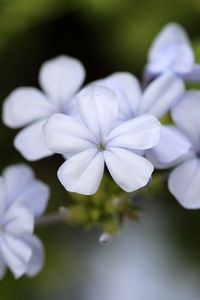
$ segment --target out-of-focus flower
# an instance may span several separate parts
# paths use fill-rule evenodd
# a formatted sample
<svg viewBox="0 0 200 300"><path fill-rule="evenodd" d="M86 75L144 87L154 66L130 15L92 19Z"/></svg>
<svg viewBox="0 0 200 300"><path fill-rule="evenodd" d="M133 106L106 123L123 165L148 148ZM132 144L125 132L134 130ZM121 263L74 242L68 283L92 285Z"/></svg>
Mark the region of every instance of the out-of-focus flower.
<svg viewBox="0 0 200 300"><path fill-rule="evenodd" d="M187 34L183 28L179 25L174 23L170 23L165 26L158 35L153 42L148 54L148 62L145 69L145 81L149 81L150 79L168 71L169 71L182 78L189 81L200 81L200 64L196 64L192 47Z"/></svg>
<svg viewBox="0 0 200 300"><path fill-rule="evenodd" d="M192 90L185 93L185 95L180 103L175 106L172 110L172 116L179 129L192 144L191 148L178 165L170 174L168 183L169 189L183 207L187 208L194 209L200 208L200 92L198 91Z"/></svg>
<svg viewBox="0 0 200 300"><path fill-rule="evenodd" d="M83 65L76 59L66 56L60 56L43 64L40 70L39 79L40 84L44 92L32 87L24 87L14 90L5 101L3 107L3 120L6 125L12 128L19 128L27 126L19 132L15 138L14 143L17 150L28 160L35 160L52 155L52 152L46 147L43 136L42 128L48 117L57 112L65 113L70 115L74 113L74 95L83 83L85 76L85 71Z"/></svg>
<svg viewBox="0 0 200 300"><path fill-rule="evenodd" d="M149 180L153 170L153 166L146 158L142 157L140 152L155 146L159 139L160 133L160 124L156 118L150 115L144 115L116 126L116 120L118 107L116 94L109 89L95 86L89 86L79 93L77 102L77 106L82 120L78 121L68 116L60 114L54 114L47 122L44 127L44 136L47 144L50 150L64 155L69 159L58 169L58 178L67 190L70 191L88 195L93 194L97 191L103 175L105 162L112 177L121 188L128 192L136 190L146 185Z"/></svg>
<svg viewBox="0 0 200 300"><path fill-rule="evenodd" d="M119 73L115 73L104 79L98 80L97 84L111 89L116 93L119 107L118 118L119 123L129 120L137 116L142 115L145 113L151 114L158 118L163 117L179 100L184 93L184 86L182 80L178 78L170 73L165 73L148 85L148 86L143 92L136 77L129 73L121 72ZM174 126L162 125L160 139L157 145L153 148L146 151L146 156L155 163L156 167L163 163L170 163L182 156L188 151L190 144L178 131Z"/></svg>
<svg viewBox="0 0 200 300"><path fill-rule="evenodd" d="M48 186L35 179L32 171L28 166L22 165L14 165L5 169L5 170L0 178L0 230L0 277L3 277L7 266L8 266L16 278L18 278L23 275L34 276L41 270L44 260L44 252L43 247L39 239L33 234L34 226L34 218L42 214L46 206L49 194Z"/></svg>

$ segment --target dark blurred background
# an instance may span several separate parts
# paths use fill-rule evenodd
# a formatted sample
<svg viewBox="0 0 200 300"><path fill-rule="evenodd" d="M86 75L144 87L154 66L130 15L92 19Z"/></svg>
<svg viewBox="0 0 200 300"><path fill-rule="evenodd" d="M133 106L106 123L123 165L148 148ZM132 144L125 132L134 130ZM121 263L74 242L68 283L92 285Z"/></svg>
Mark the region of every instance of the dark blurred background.
<svg viewBox="0 0 200 300"><path fill-rule="evenodd" d="M137 203L143 208L143 215L139 223L125 225L121 233L111 245L105 247L98 244L98 231L85 231L81 228L62 225L38 229L37 233L42 239L46 249L46 263L42 272L34 279L23 278L15 281L9 271L0 283L0 299L5 300L21 299L40 300L52 299L63 300L191 300L200 300L200 212L183 210L165 188L155 183L150 193ZM152 40L162 27L169 22L179 22L188 32L193 43L197 59L200 63L200 0L171 0L165 1L153 0L27 0L0 0L0 97L1 103L14 88L21 86L38 86L38 69L44 61L61 54L71 55L81 60L87 71L87 82L106 76L115 71L129 71L141 78L147 52ZM56 171L63 159L55 156L31 164L39 178L51 185L52 194L48 210L52 211L59 206L68 204L68 196L57 180ZM12 142L16 132L5 127L1 123L0 128L1 170L7 165L24 161L13 147Z"/></svg>

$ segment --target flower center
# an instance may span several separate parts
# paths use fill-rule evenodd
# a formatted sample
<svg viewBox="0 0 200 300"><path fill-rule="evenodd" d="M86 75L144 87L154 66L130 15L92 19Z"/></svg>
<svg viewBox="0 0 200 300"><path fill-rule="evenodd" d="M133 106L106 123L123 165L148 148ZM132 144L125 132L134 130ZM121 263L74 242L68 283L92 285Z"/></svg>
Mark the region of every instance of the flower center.
<svg viewBox="0 0 200 300"><path fill-rule="evenodd" d="M106 148L106 144L104 143L100 143L97 145L97 149L100 151L104 151Z"/></svg>

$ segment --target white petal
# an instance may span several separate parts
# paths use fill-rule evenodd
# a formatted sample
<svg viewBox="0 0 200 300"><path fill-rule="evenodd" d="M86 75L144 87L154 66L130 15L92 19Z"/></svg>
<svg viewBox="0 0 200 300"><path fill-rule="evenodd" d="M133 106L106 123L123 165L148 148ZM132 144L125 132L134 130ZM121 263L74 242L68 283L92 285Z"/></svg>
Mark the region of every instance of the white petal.
<svg viewBox="0 0 200 300"><path fill-rule="evenodd" d="M190 90L192 91L187 91L184 96L181 100L172 110L172 116L174 120L178 126L186 135L193 143L196 150L200 150L200 92L196 90Z"/></svg>
<svg viewBox="0 0 200 300"><path fill-rule="evenodd" d="M111 175L118 185L124 190L128 192L134 191L146 185L150 178L153 171L153 166L147 159L132 152L121 148L112 148L108 151L104 151L104 155L105 161Z"/></svg>
<svg viewBox="0 0 200 300"><path fill-rule="evenodd" d="M10 202L11 200L15 200L33 179L34 178L34 174L31 168L28 166L24 164L15 164L17 165L12 165L4 169L2 176L3 176L5 188Z"/></svg>
<svg viewBox="0 0 200 300"><path fill-rule="evenodd" d="M171 192L183 207L191 209L199 209L200 207L200 161L197 159L192 159L182 164L176 168L175 169L175 170L171 172L168 183L169 189Z"/></svg>
<svg viewBox="0 0 200 300"><path fill-rule="evenodd" d="M13 234L29 233L33 232L34 226L34 219L33 215L27 207L19 204L14 203L6 212L3 219L3 225L5 228L6 232L11 232L9 233Z"/></svg>
<svg viewBox="0 0 200 300"><path fill-rule="evenodd" d="M149 58L155 58L159 55L160 51L170 44L190 44L188 37L184 29L179 25L175 23L170 23L165 26L162 29L154 40L149 52Z"/></svg>
<svg viewBox="0 0 200 300"><path fill-rule="evenodd" d="M149 61L148 70L154 73L159 73L167 71L171 71L177 73L188 73L192 69L194 62L194 57L192 49L187 35L183 28L177 24L170 23L164 27L155 39L149 51L148 57Z"/></svg>
<svg viewBox="0 0 200 300"><path fill-rule="evenodd" d="M48 61L42 65L39 76L40 83L45 92L47 93L51 100L59 106L67 103L74 94L79 89L83 82L85 78L85 70L83 66L80 61L74 58L67 56L62 55Z"/></svg>
<svg viewBox="0 0 200 300"><path fill-rule="evenodd" d="M26 275L27 275L30 277L32 277L38 274L41 270L43 266L45 257L44 249L42 244L40 240L34 235L27 235L28 234L21 236L21 237L26 244L32 249L32 254L27 267Z"/></svg>
<svg viewBox="0 0 200 300"><path fill-rule="evenodd" d="M188 73L183 75L182 78L187 81L191 81L193 82L200 81L200 64L194 64L193 69L192 68L191 72Z"/></svg>
<svg viewBox="0 0 200 300"><path fill-rule="evenodd" d="M35 175L30 167L24 164L16 164L18 165L13 165L6 168L3 173L4 184L6 189L7 197L8 195L7 203L14 202L20 204L25 204L31 211L36 217L42 214L46 208L47 203L49 196L49 189L47 185L40 181L35 179Z"/></svg>
<svg viewBox="0 0 200 300"><path fill-rule="evenodd" d="M1 280L4 276L6 271L6 268L3 256L2 255L0 250L0 278Z"/></svg>
<svg viewBox="0 0 200 300"><path fill-rule="evenodd" d="M106 88L100 87L94 85L90 85L90 86L82 90L78 95L78 108L83 121L90 131L94 133L98 140L99 141L111 130L114 124L117 114L117 97L115 93L111 90Z"/></svg>
<svg viewBox="0 0 200 300"><path fill-rule="evenodd" d="M0 249L6 263L13 273L16 279L17 278L18 278L26 273L28 263L30 259L32 254L32 250L31 249L28 245L18 238L7 234L4 234L1 240L0 241Z"/></svg>
<svg viewBox="0 0 200 300"><path fill-rule="evenodd" d="M135 76L130 73L126 72L117 72L103 79L97 81L94 83L100 86L105 87L106 87L112 90L116 93L118 102L118 108L120 115L124 117L122 118L125 120L132 118L137 114L137 110L141 100L141 93L142 93L140 84L138 80Z"/></svg>
<svg viewBox="0 0 200 300"><path fill-rule="evenodd" d="M49 149L57 153L64 154L68 156L78 153L85 150L89 148L94 148L94 144L95 138L93 134L86 128L84 124L81 124L77 121L71 117L67 116L63 114L54 114L47 122L44 127L44 137Z"/></svg>
<svg viewBox="0 0 200 300"><path fill-rule="evenodd" d="M90 149L76 155L72 157L68 160L59 168L58 173L58 177L61 182L67 191L76 192L81 194L88 195L94 194L97 190L101 181L103 175L104 167L104 161L103 157L102 152L98 152L97 149Z"/></svg>
<svg viewBox="0 0 200 300"><path fill-rule="evenodd" d="M48 117L53 111L53 108L50 103L42 93L38 90L34 88L29 87L27 88L19 88L13 91L4 102L3 109L3 120L6 125L13 128L18 128L40 119Z"/></svg>
<svg viewBox="0 0 200 300"><path fill-rule="evenodd" d="M22 193L18 196L17 201L19 203L25 204L34 215L36 217L38 217L42 215L46 209L49 197L50 192L48 186L42 182L38 180L35 180L25 188Z"/></svg>
<svg viewBox="0 0 200 300"><path fill-rule="evenodd" d="M171 72L180 76L185 75L192 71L194 64L194 58L193 53L191 48L185 45L168 45L159 55L156 59L150 62L147 67L147 71L151 73L156 75L170 71Z"/></svg>
<svg viewBox="0 0 200 300"><path fill-rule="evenodd" d="M160 139L157 145L153 148L146 151L146 157L153 163L154 167L159 168L163 165L164 169L166 165L166 164L170 164L178 159L187 153L191 146L191 144L186 137L183 136L175 127L171 126L163 126L165 125L161 126L161 130Z"/></svg>
<svg viewBox="0 0 200 300"><path fill-rule="evenodd" d="M19 132L15 138L14 143L16 149L28 160L32 161L36 160L52 155L53 153L48 149L44 140L43 131L43 125L45 124L46 120L42 120L44 121L39 121L27 127Z"/></svg>
<svg viewBox="0 0 200 300"><path fill-rule="evenodd" d="M184 92L184 88L183 81L180 79L169 73L165 73L158 78L153 81L146 89L143 95L139 109L139 114L145 113L149 113L154 115L159 118L163 116L167 111L169 111L176 101L182 96Z"/></svg>
<svg viewBox="0 0 200 300"><path fill-rule="evenodd" d="M140 117L138 117L123 123L114 128L110 133L107 138L108 142L106 147L119 147L136 150L141 150L148 149L154 147L158 143L160 136L160 124L158 120L154 117L150 115L143 115Z"/></svg>

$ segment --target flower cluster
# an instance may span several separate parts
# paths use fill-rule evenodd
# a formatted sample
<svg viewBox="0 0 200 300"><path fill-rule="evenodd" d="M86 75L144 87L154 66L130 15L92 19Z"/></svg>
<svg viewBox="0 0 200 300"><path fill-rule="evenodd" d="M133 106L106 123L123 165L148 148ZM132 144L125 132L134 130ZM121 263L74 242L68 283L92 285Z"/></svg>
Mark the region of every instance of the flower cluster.
<svg viewBox="0 0 200 300"><path fill-rule="evenodd" d="M20 164L7 167L0 178L0 248L0 277L3 277L7 266L11 269L15 277L17 278L25 274L29 276L33 276L39 272L44 262L44 252L43 247L40 241L33 233L35 221L38 217L42 215L46 208L49 195L49 187L40 181L35 179L34 174L30 167Z"/></svg>
<svg viewBox="0 0 200 300"><path fill-rule="evenodd" d="M14 146L27 160L34 161L51 155L55 153L61 154L65 160L58 170L58 179L67 191L87 195L94 195L99 188L104 173L105 165L113 179L121 189L129 193L140 189L148 184L154 169L163 169L174 168L169 175L168 184L169 189L182 206L189 208L200 208L200 90L186 90L183 80L194 81L200 81L200 65L195 63L193 51L187 35L183 29L177 24L168 24L159 34L153 42L148 55L148 61L144 71L144 87L134 75L126 72L119 72L87 84L82 88L85 77L85 70L83 66L78 60L68 56L60 56L45 63L39 73L39 82L43 91L32 87L25 87L14 90L5 101L3 107L3 120L6 125L12 128L22 128L14 140ZM33 275L40 269L43 259L43 252L40 242L32 235L34 219L42 214L46 205L48 196L48 188L43 184L35 180L30 169L24 166L17 166L6 169L2 177L0 212L0 272L2 276L6 263L17 277L23 274ZM167 113L171 115L172 122L162 124L163 118ZM101 239L105 240L109 233L105 233ZM25 179L19 181L20 176Z"/></svg>

